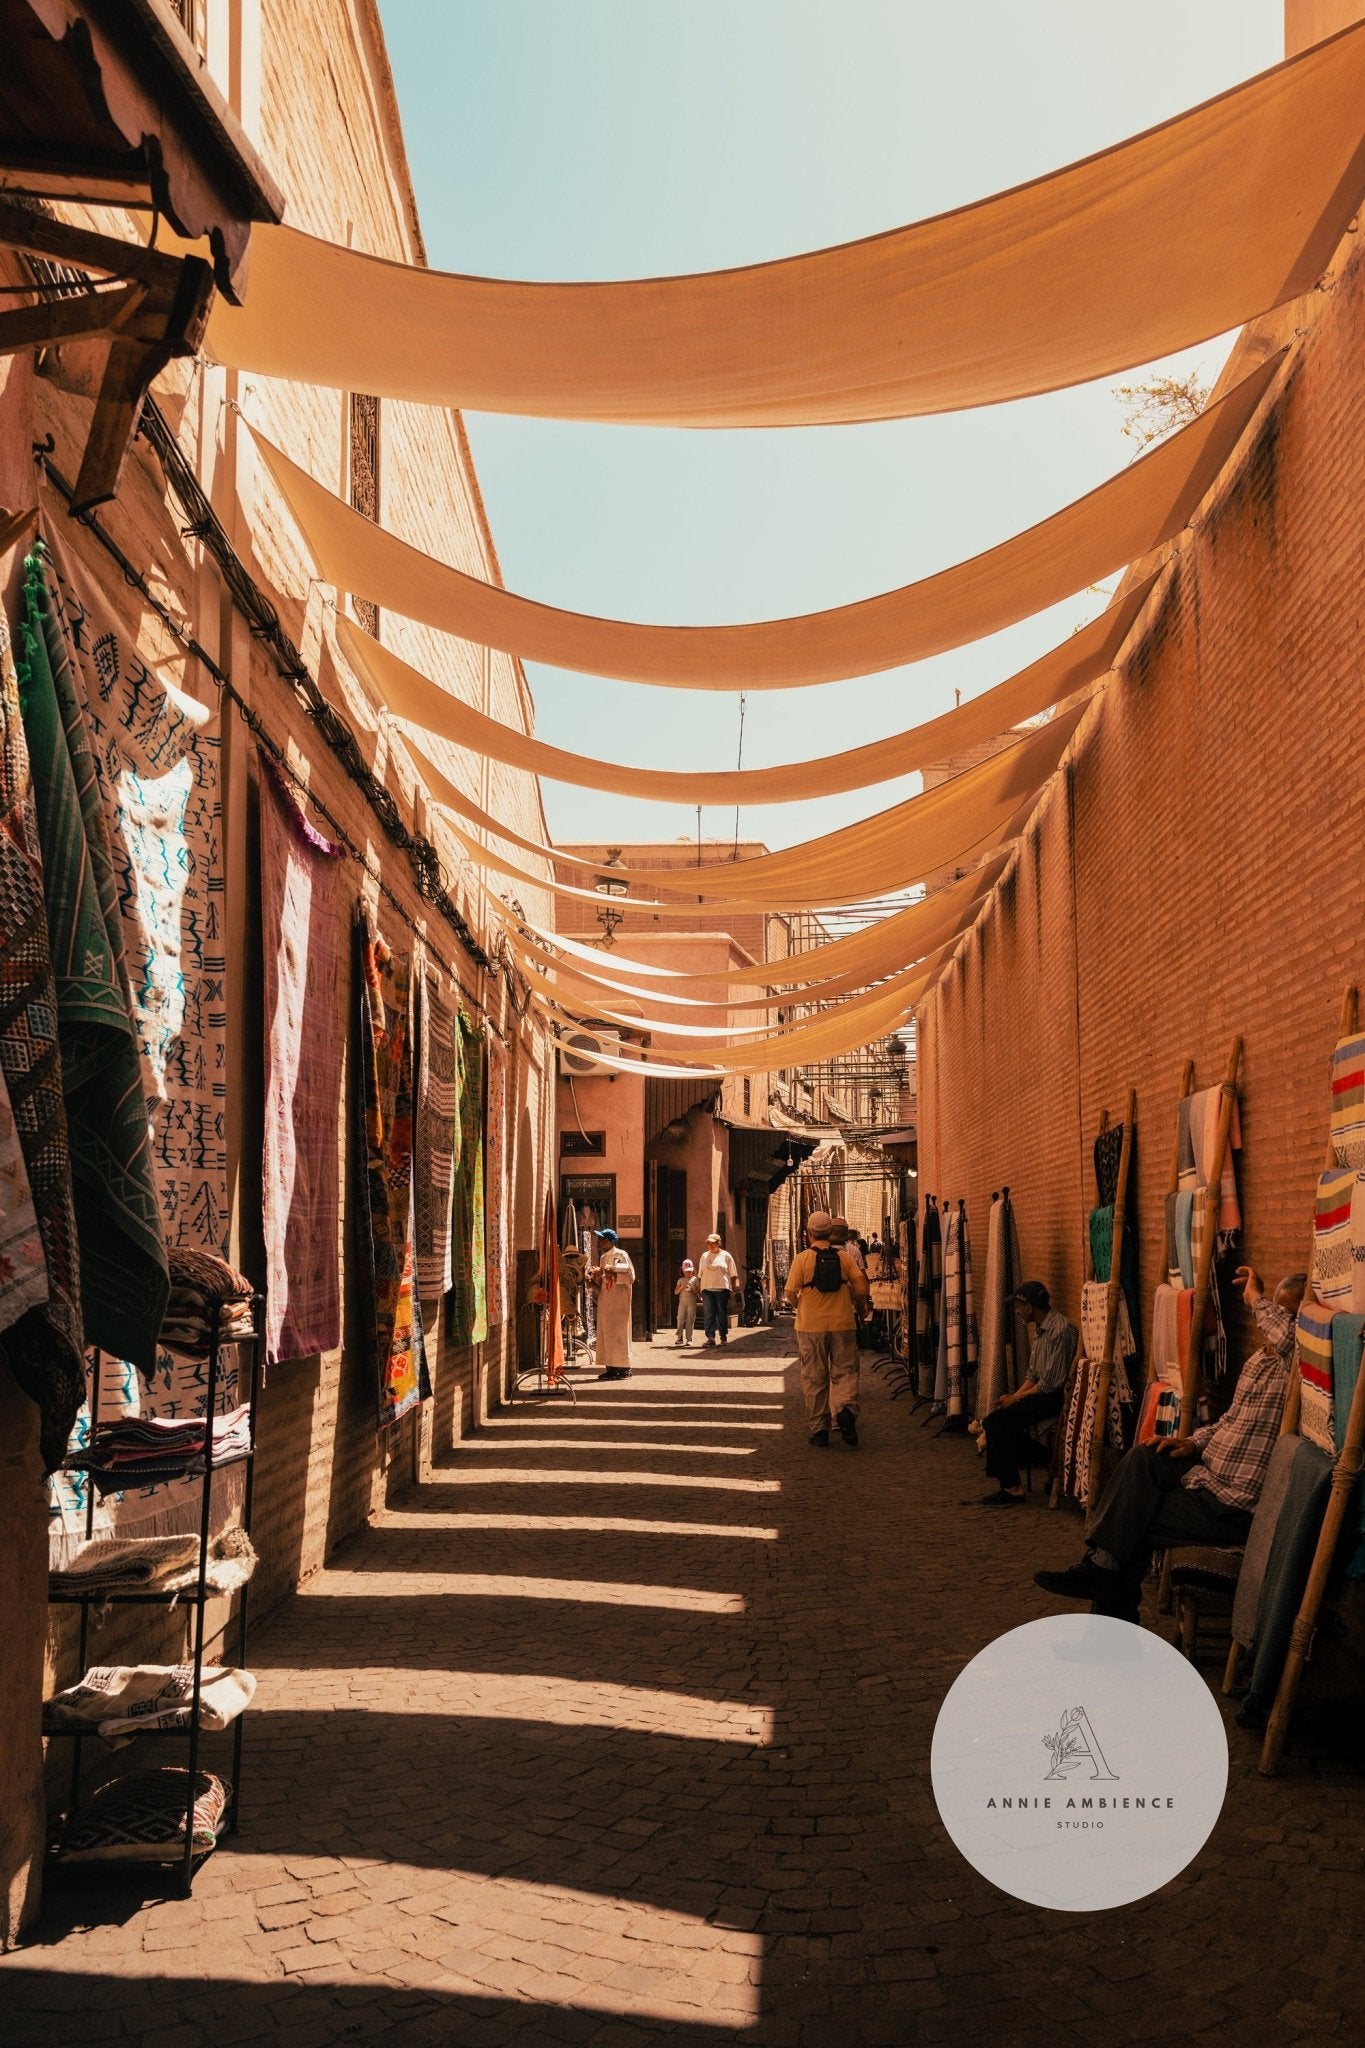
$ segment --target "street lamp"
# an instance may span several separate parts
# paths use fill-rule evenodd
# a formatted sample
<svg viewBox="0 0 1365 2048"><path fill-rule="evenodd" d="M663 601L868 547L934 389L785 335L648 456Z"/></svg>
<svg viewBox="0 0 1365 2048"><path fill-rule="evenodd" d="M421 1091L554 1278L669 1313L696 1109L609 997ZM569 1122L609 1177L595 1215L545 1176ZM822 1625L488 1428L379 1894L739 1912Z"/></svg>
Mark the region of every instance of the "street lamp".
<svg viewBox="0 0 1365 2048"><path fill-rule="evenodd" d="M614 933L624 919L624 913L607 904L596 913L597 920L604 930L600 943L605 949L614 945ZM595 888L597 894L610 898L621 899L628 895L628 886L625 880L606 872L600 873ZM603 867L608 871L621 865L621 847L610 847Z"/></svg>

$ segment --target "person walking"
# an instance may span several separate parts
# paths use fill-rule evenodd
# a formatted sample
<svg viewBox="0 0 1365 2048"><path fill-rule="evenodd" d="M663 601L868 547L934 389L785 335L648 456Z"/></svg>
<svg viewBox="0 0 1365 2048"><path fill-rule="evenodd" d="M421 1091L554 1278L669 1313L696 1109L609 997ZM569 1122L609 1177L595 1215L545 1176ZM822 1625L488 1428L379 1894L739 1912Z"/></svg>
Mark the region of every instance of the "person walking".
<svg viewBox="0 0 1365 2048"><path fill-rule="evenodd" d="M632 1306L635 1270L628 1254L620 1247L615 1229L603 1229L596 1234L603 1248L598 1263L588 1270L587 1279L597 1292L596 1357L600 1370L597 1377L603 1380L617 1380L630 1376L632 1368L631 1349Z"/></svg>
<svg viewBox="0 0 1365 2048"><path fill-rule="evenodd" d="M675 1295L677 1303L675 1348L693 1345L699 1288L694 1262L689 1259L682 1262L681 1274L675 1285Z"/></svg>
<svg viewBox="0 0 1365 2048"><path fill-rule="evenodd" d="M811 1447L823 1448L830 1443L831 1411L842 1440L851 1448L858 1445L859 1367L856 1330L861 1306L869 1300L869 1288L860 1266L848 1251L830 1242L835 1219L819 1210L809 1217L806 1227L808 1246L793 1258L784 1290L787 1301L794 1305L796 1337Z"/></svg>
<svg viewBox="0 0 1365 2048"><path fill-rule="evenodd" d="M729 1307L731 1290L738 1288L738 1269L732 1255L724 1248L719 1232L711 1232L699 1263L698 1279L702 1305L706 1348L728 1345Z"/></svg>

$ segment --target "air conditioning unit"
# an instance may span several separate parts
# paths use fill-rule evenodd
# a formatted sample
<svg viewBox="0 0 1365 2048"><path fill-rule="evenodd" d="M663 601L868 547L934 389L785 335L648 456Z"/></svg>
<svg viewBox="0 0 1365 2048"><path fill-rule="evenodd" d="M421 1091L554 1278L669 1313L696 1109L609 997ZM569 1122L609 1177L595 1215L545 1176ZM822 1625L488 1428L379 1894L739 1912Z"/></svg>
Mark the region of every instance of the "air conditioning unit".
<svg viewBox="0 0 1365 2048"><path fill-rule="evenodd" d="M559 1060L561 1073L570 1076L581 1076L610 1071L600 1065L600 1057L604 1055L615 1058L621 1055L622 1045L619 1033L603 1030L595 1032L576 1031L561 1038L559 1044Z"/></svg>

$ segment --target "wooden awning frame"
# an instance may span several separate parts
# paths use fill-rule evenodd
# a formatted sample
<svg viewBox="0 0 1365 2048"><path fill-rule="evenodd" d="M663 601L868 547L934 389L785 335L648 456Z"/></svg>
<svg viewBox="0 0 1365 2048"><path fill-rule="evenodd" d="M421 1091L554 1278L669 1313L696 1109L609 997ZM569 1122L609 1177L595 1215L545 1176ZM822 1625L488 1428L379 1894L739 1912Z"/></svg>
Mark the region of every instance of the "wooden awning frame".
<svg viewBox="0 0 1365 2048"><path fill-rule="evenodd" d="M108 337L107 359L75 490L72 511L80 513L114 496L136 431L147 386L172 357L197 354L214 296L214 273L209 263L197 257L180 258L83 229L0 198L0 246L55 262L86 275L88 288L62 287L62 296L50 296L35 280L36 303L0 312L0 355L62 343Z"/></svg>

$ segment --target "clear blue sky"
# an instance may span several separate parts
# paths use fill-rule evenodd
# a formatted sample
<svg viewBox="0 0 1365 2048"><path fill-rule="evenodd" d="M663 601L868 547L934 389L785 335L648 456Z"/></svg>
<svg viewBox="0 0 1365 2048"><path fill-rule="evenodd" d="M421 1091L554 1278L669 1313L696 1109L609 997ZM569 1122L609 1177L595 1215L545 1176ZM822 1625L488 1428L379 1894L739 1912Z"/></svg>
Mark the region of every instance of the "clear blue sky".
<svg viewBox="0 0 1365 2048"><path fill-rule="evenodd" d="M524 278L582 279L672 273L748 263L863 236L987 195L1122 139L1277 61L1282 52L1282 0L1145 0L1140 8L1075 0L551 0L380 0L430 261L440 268ZM582 611L668 622L732 621L817 610L916 579L1008 536L1100 482L1132 457L1108 383L964 415L857 427L741 433L615 428L468 415L476 459L508 585ZM909 726L996 682L1063 636L1100 601L1083 598L970 648L890 675L747 699L745 765L816 756ZM735 766L738 699L641 687L531 668L540 733L557 744L649 765ZM556 839L667 838L696 831L693 811L548 784L546 806ZM883 806L918 787L916 779L812 803L745 809L740 832L782 846ZM706 836L730 836L733 809L706 811ZM1190 359L1215 371L1226 349L1213 347Z"/></svg>

